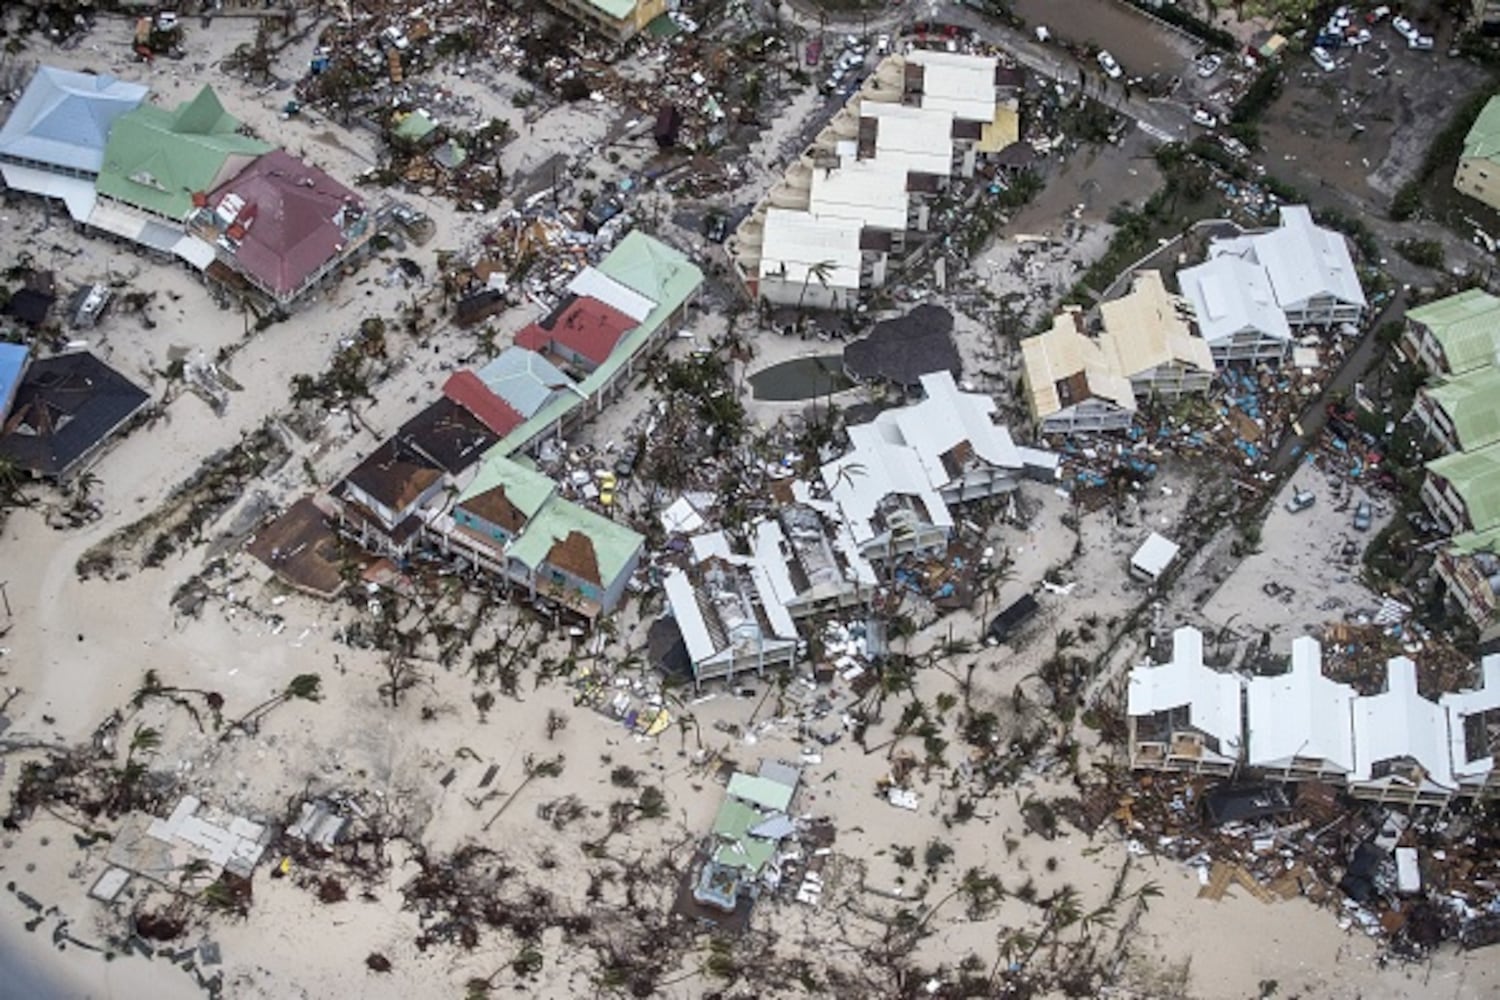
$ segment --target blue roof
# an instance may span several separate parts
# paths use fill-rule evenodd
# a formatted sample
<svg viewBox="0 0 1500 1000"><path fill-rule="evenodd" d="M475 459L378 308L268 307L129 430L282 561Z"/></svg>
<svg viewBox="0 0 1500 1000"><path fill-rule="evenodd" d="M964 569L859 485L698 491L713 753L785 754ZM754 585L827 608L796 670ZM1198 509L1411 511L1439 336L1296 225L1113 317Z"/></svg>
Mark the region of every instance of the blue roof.
<svg viewBox="0 0 1500 1000"><path fill-rule="evenodd" d="M559 395L573 393L574 381L540 354L529 349L512 346L477 372L479 378L491 392L503 400L525 418L529 418Z"/></svg>
<svg viewBox="0 0 1500 1000"><path fill-rule="evenodd" d="M86 74L41 65L0 131L0 157L23 159L96 174L102 165L105 146L115 119L139 106L149 92L146 86L121 81L111 76Z"/></svg>
<svg viewBox="0 0 1500 1000"><path fill-rule="evenodd" d="M0 343L0 423L7 415L23 376L29 351L25 346L11 343Z"/></svg>

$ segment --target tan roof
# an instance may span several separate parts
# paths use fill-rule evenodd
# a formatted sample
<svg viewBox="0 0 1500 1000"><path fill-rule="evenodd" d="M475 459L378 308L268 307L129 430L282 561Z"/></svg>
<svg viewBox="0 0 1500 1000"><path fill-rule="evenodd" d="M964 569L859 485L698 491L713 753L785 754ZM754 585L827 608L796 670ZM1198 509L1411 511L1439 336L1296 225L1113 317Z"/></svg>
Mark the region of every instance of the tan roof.
<svg viewBox="0 0 1500 1000"><path fill-rule="evenodd" d="M1128 378L1173 361L1211 372L1215 366L1208 343L1193 331L1188 319L1192 315L1190 306L1181 298L1167 292L1159 271L1137 272L1130 292L1118 299L1101 304L1100 311L1104 332L1103 338L1118 359L1116 371Z"/></svg>
<svg viewBox="0 0 1500 1000"><path fill-rule="evenodd" d="M1099 341L1082 333L1082 312L1073 306L1056 316L1051 331L1022 341L1021 347L1033 412L1037 419L1044 419L1090 397L1102 398L1132 412L1137 408L1129 380L1119 373L1112 358Z"/></svg>
<svg viewBox="0 0 1500 1000"><path fill-rule="evenodd" d="M1189 308L1182 298L1167 293L1158 271L1139 272L1129 294L1100 306L1103 332L1096 338L1083 333L1083 314L1076 306L1063 309L1048 332L1021 342L1033 413L1041 420L1087 398L1102 398L1134 412L1135 401L1130 379L1166 363L1176 362L1211 372L1215 367L1209 346L1188 324Z"/></svg>

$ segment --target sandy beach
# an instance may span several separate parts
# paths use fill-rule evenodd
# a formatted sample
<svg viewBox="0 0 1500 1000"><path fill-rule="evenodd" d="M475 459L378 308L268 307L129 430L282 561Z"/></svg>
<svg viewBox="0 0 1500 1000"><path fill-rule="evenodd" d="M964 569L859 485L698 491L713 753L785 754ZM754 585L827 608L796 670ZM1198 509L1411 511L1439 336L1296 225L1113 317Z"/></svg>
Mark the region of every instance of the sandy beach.
<svg viewBox="0 0 1500 1000"><path fill-rule="evenodd" d="M1155 595L1128 575L1129 558L1150 531L1181 534L1212 485L1184 463L1168 463L1126 503L1083 512L1053 485L1023 483L1012 516L997 518L981 538L1011 569L994 593L903 640L902 652L920 666L858 744L848 731L830 746L811 744L792 698L770 677L666 692L677 724L650 739L578 701L585 670L627 690L658 690L645 636L666 602L650 585L593 637L542 627L529 611L453 586L403 598L355 587L354 598L325 602L291 591L241 549L240 523L328 486L437 395L446 376L481 354L477 335L439 319L414 336L392 330L388 374L356 412L327 412L309 438L290 430L292 377L320 372L364 318L439 311L438 254L472 252L514 202L486 214L416 190L401 195L434 219L436 238L402 250L424 277L408 284L392 250L263 331L218 306L197 276L81 234L33 201L14 199L0 211L0 264L27 249L67 286L121 277L148 299L144 315L116 311L85 336L89 348L150 390L160 414L108 448L92 467L98 518L73 528L51 525L66 496L38 487L36 506L9 511L0 530L0 576L10 613L0 621L0 685L7 690L0 798L8 802L40 747L86 747L113 712L121 715L100 767L124 765L130 733L157 733L145 764L178 792L259 823L287 824L304 798L338 800L379 836L360 846L362 869L268 854L253 876L245 915L204 907L138 877L109 905L88 896L109 855L115 820L48 808L0 834L0 996L288 998L473 996L476 978L497 994L552 998L627 995L617 967L661 947L650 996L896 996L913 992L871 957L918 918L927 932L904 958L928 976L953 979L968 958L987 972L1032 958L1014 932L1048 926L1047 900L1070 896L1097 918L1053 937L1112 957L1108 997L1238 1000L1255 997L1464 1000L1500 994L1496 955L1439 950L1422 966L1384 965L1378 942L1309 901L1201 900L1196 869L1152 856L1107 826L1091 838L1066 822L1039 833L1029 803L1078 797L1062 747L1073 745L1080 772L1121 758L1080 721L1058 722L1039 674L1069 634L1075 657L1109 659L1088 690L1103 690L1148 654L1152 636L1183 623L1271 637L1281 651L1306 628L1378 603L1330 554L1349 521L1311 469L1294 479L1321 492L1317 508L1297 516L1274 504L1257 551L1231 569L1196 565L1170 594ZM666 918L723 797L728 770L785 760L803 767L796 812L835 827L818 905L764 898L731 953L735 976L714 963L716 935ZM250 20L224 19L192 39L186 62L132 60L127 22L105 18L77 49L33 45L26 57L150 84L154 100L170 106L210 80L228 109L261 135L348 181L379 160L378 136L314 116L279 117L286 97L216 71L224 56L254 36ZM1017 358L973 297L1066 286L1109 242L1108 205L1095 203L1067 218L1023 214L981 252L973 275L931 298L953 308L965 367L997 392L1015 381ZM78 562L113 534L162 508L197 470L267 425L289 454L151 569L127 561L85 579ZM606 141L642 114L604 101L518 110L512 97L529 85L504 66L483 81L436 71L429 78L519 127L499 164L521 189L548 160ZM505 914L467 946L413 885L466 852L479 858L486 898ZM322 697L277 705L257 728L225 736L169 697L138 698L150 671L202 713L212 691L231 721L308 673L319 677ZM766 190L819 97L808 89L758 139L737 205ZM644 419L659 399L644 381L570 441L604 446ZM963 713L993 715L995 747L1015 747L1015 774L991 790L977 772L987 753L963 739ZM392 657L367 640L382 622L388 597L415 681L394 706L384 692ZM133 918L182 904L187 929L149 960L131 949ZM760 331L736 376L840 346ZM220 367L236 384L222 413L165 371L174 360ZM987 647L981 637L994 610L1035 591L1043 612L1016 640ZM678 360L719 340L728 323L714 297L664 357ZM667 212L656 233L710 268L724 253ZM745 394L748 416L761 427L794 422L807 404L758 401ZM524 300L491 324L500 347L543 309ZM866 699L839 678L826 688L829 727ZM898 810L880 788L904 761L920 806ZM927 706L937 746L901 725L903 700ZM282 74L299 74L316 46L315 32L278 56ZM1000 887L983 907L966 902L973 871L993 875ZM599 187L639 169L647 154L626 149ZM645 787L661 790L665 807L652 817L637 807ZM196 614L174 602L188 584L208 593ZM1266 582L1298 580L1294 599L1266 593ZM1143 607L1145 625L1117 638L1111 632ZM1039 252L1015 237L1041 231L1055 242ZM776 963L774 984L758 982L759 960ZM503 656L517 682L507 691L495 663ZM800 981L788 971L812 955L815 967ZM845 408L866 398L857 388L833 399ZM522 914L542 914L540 929L515 926Z"/></svg>

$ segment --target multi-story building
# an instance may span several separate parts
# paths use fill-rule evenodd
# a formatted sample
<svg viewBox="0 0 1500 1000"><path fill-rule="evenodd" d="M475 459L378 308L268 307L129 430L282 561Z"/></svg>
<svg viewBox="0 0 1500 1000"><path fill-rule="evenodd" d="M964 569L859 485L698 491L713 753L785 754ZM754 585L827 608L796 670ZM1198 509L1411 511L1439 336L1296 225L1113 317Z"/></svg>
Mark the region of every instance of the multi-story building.
<svg viewBox="0 0 1500 1000"><path fill-rule="evenodd" d="M1500 356L1500 299L1480 289L1470 289L1408 311L1405 317L1405 327L1400 344L1403 354L1412 362L1424 366L1432 375L1451 377L1494 366Z"/></svg>
<svg viewBox="0 0 1500 1000"><path fill-rule="evenodd" d="M641 31L653 20L667 12L669 5L667 0L545 0L550 6L618 44L628 41Z"/></svg>
<svg viewBox="0 0 1500 1000"><path fill-rule="evenodd" d="M1453 182L1454 189L1478 200L1491 208L1500 209L1500 98L1491 97L1467 133Z"/></svg>

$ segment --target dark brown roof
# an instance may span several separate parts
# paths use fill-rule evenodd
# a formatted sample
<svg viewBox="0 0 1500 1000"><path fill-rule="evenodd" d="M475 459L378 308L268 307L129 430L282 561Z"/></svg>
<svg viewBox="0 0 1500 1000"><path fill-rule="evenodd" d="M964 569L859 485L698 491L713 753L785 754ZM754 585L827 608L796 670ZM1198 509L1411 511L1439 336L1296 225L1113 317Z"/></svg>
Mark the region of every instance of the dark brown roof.
<svg viewBox="0 0 1500 1000"><path fill-rule="evenodd" d="M844 351L845 369L852 377L865 380L876 379L888 381L904 387L913 387L919 384L922 375L945 370L957 377L961 369L961 359L952 337L953 317L946 309L925 303L903 317L878 322L869 335L847 345Z"/></svg>
<svg viewBox="0 0 1500 1000"><path fill-rule="evenodd" d="M451 399L445 397L439 399L401 427L396 435L401 444L450 474L456 475L474 464L498 439L497 435L468 410Z"/></svg>
<svg viewBox="0 0 1500 1000"><path fill-rule="evenodd" d="M464 501L461 506L478 517L505 530L513 535L520 533L528 521L526 515L508 498L503 485L498 485L491 489Z"/></svg>
<svg viewBox="0 0 1500 1000"><path fill-rule="evenodd" d="M341 572L340 541L311 497L304 497L282 514L261 528L246 547L250 554L272 569L280 579L297 589L325 597L335 597L345 584Z"/></svg>
<svg viewBox="0 0 1500 1000"><path fill-rule="evenodd" d="M13 403L0 428L0 456L39 475L62 479L150 400L148 394L91 353L82 351L32 361L15 393Z"/></svg>
<svg viewBox="0 0 1500 1000"><path fill-rule="evenodd" d="M602 584L601 577L592 540L584 533L574 530L553 545L547 556L548 563L576 577L598 584Z"/></svg>
<svg viewBox="0 0 1500 1000"><path fill-rule="evenodd" d="M346 476L346 482L356 487L380 503L398 512L409 506L424 492L442 477L442 472L425 459L399 444L395 437L385 442Z"/></svg>

